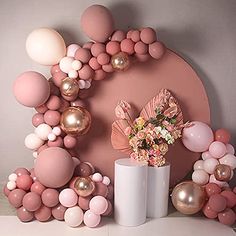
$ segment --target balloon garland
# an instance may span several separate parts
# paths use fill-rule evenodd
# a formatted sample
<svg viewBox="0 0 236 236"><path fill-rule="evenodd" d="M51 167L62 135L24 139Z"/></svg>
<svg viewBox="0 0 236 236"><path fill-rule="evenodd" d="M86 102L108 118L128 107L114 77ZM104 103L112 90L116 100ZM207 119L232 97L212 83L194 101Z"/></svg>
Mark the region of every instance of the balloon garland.
<svg viewBox="0 0 236 236"><path fill-rule="evenodd" d="M17 101L25 106L33 108L38 112L32 116L32 123L35 128L34 132L27 135L25 139L25 146L32 151L35 158L34 168L30 170L23 168L18 168L8 177L8 181L4 188L4 192L12 206L16 208L18 218L25 223L34 219L44 222L54 218L58 220L64 220L70 227L78 227L82 222L89 227L96 227L100 222L102 216L112 215L113 188L109 178L96 171L91 163L79 161L76 147L79 136L86 134L89 130L92 120L91 116L80 97L81 90L89 89L93 81L105 79L110 72L127 70L136 61L146 61L150 58L160 59L165 52L165 45L157 39L156 32L150 27L126 31L114 30L114 22L110 11L102 5L92 5L83 12L81 19L81 26L83 31L92 41L81 46L77 44L66 45L61 35L53 29L47 28L41 28L33 30L26 39L26 51L32 60L42 65L51 66L51 73L52 77L48 80L40 73L33 71L27 71L18 76L14 83L13 92Z"/></svg>

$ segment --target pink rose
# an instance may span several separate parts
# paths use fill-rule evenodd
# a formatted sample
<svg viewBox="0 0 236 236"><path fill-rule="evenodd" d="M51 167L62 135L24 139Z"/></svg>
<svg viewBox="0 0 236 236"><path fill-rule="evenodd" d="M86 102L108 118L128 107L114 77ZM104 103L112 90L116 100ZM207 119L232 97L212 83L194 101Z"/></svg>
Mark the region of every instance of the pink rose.
<svg viewBox="0 0 236 236"><path fill-rule="evenodd" d="M129 126L125 128L124 132L126 136L129 136L131 134L132 130L130 126Z"/></svg>
<svg viewBox="0 0 236 236"><path fill-rule="evenodd" d="M137 159L138 155L134 152L133 151L130 155L131 158L135 160Z"/></svg>
<svg viewBox="0 0 236 236"><path fill-rule="evenodd" d="M145 133L143 131L139 131L137 134L137 138L140 139L144 139L145 137Z"/></svg>

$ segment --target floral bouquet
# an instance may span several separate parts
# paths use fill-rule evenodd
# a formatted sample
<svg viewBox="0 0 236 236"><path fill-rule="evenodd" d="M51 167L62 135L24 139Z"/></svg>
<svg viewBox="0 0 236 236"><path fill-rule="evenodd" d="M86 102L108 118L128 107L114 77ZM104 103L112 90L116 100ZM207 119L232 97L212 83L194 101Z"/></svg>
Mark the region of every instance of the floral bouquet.
<svg viewBox="0 0 236 236"><path fill-rule="evenodd" d="M186 125L183 124L183 117L182 112L176 100L168 90L164 89L146 105L140 114L140 116L133 121L129 113L131 105L124 101L120 101L115 109L115 115L121 120L118 120L113 123L111 140L114 148L129 153L130 157L136 160L147 162L151 166L163 166L166 162L165 155L168 151L168 145L173 144L181 135L182 130ZM128 144L126 148L123 147Z"/></svg>

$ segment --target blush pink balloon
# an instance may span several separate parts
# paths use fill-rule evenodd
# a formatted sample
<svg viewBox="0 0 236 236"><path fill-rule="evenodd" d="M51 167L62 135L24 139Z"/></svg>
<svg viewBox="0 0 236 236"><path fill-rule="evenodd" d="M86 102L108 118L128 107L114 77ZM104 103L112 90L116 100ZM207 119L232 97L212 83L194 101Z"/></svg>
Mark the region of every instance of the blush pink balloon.
<svg viewBox="0 0 236 236"><path fill-rule="evenodd" d="M234 155L230 154L226 154L226 155L219 159L220 163L223 164L228 165L230 166L232 170L236 168L236 157Z"/></svg>
<svg viewBox="0 0 236 236"><path fill-rule="evenodd" d="M68 207L72 207L76 205L78 201L78 196L73 189L69 188L65 188L67 189L64 189L60 192L59 197L59 201L63 206Z"/></svg>
<svg viewBox="0 0 236 236"><path fill-rule="evenodd" d="M18 102L25 106L30 107L37 107L41 105L46 102L50 94L50 87L48 82L45 77L41 74L37 72L31 71L27 71L18 76L14 83L13 90L14 95Z"/></svg>
<svg viewBox="0 0 236 236"><path fill-rule="evenodd" d="M7 188L7 186L6 184L3 188L3 192L6 197L8 197L11 191Z"/></svg>
<svg viewBox="0 0 236 236"><path fill-rule="evenodd" d="M113 18L110 12L106 7L99 5L92 5L85 10L81 17L81 25L82 29L87 36L93 40L99 42L105 42L111 35L114 30L114 27Z"/></svg>
<svg viewBox="0 0 236 236"><path fill-rule="evenodd" d="M101 220L101 216L93 213L91 210L87 210L84 214L84 224L89 227L92 228L98 226Z"/></svg>
<svg viewBox="0 0 236 236"><path fill-rule="evenodd" d="M209 182L210 183L214 183L218 185L220 187L221 187L225 186L226 182L216 180L215 176L214 175L215 174L210 175Z"/></svg>
<svg viewBox="0 0 236 236"><path fill-rule="evenodd" d="M80 47L78 44L70 44L67 48L66 56L69 57L74 57L76 52Z"/></svg>
<svg viewBox="0 0 236 236"><path fill-rule="evenodd" d="M212 174L214 173L215 169L215 168L219 163L216 159L212 158L210 159L206 159L203 164L204 169L207 173Z"/></svg>
<svg viewBox="0 0 236 236"><path fill-rule="evenodd" d="M230 144L226 144L226 149L227 151L226 152L233 155L235 154L235 150L233 146Z"/></svg>
<svg viewBox="0 0 236 236"><path fill-rule="evenodd" d="M203 152L201 155L202 159L204 160L208 159L213 158L209 151L205 151L207 152Z"/></svg>
<svg viewBox="0 0 236 236"><path fill-rule="evenodd" d="M90 211L91 211L96 214L99 215L103 214L107 209L108 207L108 203L106 199L107 198L105 198L101 196L97 196L93 197L90 201L89 205Z"/></svg>
<svg viewBox="0 0 236 236"><path fill-rule="evenodd" d="M83 46L83 48L89 49L90 50L92 46L94 43L95 42L86 42Z"/></svg>
<svg viewBox="0 0 236 236"><path fill-rule="evenodd" d="M205 169L204 168L203 166L204 162L203 160L199 160L195 162L193 168L195 170Z"/></svg>
<svg viewBox="0 0 236 236"><path fill-rule="evenodd" d="M95 185L95 191L93 193L94 196L98 195L101 196L106 197L108 194L108 187L104 184L100 182L96 182Z"/></svg>
<svg viewBox="0 0 236 236"><path fill-rule="evenodd" d="M203 152L207 151L210 145L213 141L214 140L214 136L212 131L210 127L206 124L202 122L196 121L191 122L192 125L183 129L182 140L183 143L185 147L191 151L196 152Z"/></svg>
<svg viewBox="0 0 236 236"><path fill-rule="evenodd" d="M214 141L209 147L209 151L210 153L213 157L218 159L219 158L223 157L225 155L226 151L226 147L224 143L218 141Z"/></svg>
<svg viewBox="0 0 236 236"><path fill-rule="evenodd" d="M57 65L53 65L50 70L50 72L52 76L56 73L61 72L59 65L60 64L55 64Z"/></svg>
<svg viewBox="0 0 236 236"><path fill-rule="evenodd" d="M207 174L204 170L195 170L192 175L192 178L193 182L194 182L200 185L205 185L207 182L208 184L209 178L208 172Z"/></svg>
<svg viewBox="0 0 236 236"><path fill-rule="evenodd" d="M153 56L153 58L158 60L159 59L163 56L166 50L166 49L163 43L159 42L155 42L149 45L149 53L152 58Z"/></svg>
<svg viewBox="0 0 236 236"><path fill-rule="evenodd" d="M56 188L64 186L65 184L69 182L69 181L73 175L74 169L74 163L72 159L70 154L64 149L57 147L50 147L40 152L36 160L34 170L35 170L35 174L38 179L43 185L47 187Z"/></svg>

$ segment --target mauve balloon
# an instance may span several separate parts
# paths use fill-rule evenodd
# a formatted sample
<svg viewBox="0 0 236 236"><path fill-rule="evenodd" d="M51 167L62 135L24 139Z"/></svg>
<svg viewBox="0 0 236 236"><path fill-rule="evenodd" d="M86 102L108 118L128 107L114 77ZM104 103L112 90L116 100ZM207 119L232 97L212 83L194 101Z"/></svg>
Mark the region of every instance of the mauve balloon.
<svg viewBox="0 0 236 236"><path fill-rule="evenodd" d="M51 209L43 205L36 211L35 211L34 215L37 220L41 222L45 222L49 220L51 216Z"/></svg>
<svg viewBox="0 0 236 236"><path fill-rule="evenodd" d="M67 183L71 178L73 174L74 170L74 163L72 159L70 154L64 149L57 147L50 147L40 152L36 160L34 168L35 174L38 179L44 186L52 188L57 188L61 187Z"/></svg>
<svg viewBox="0 0 236 236"><path fill-rule="evenodd" d="M58 204L58 205L52 208L52 214L55 219L60 220L64 220L64 214L67 208L60 204Z"/></svg>
<svg viewBox="0 0 236 236"><path fill-rule="evenodd" d="M23 197L25 196L26 192L24 190L20 189L15 189L13 190L9 193L8 198L9 202L13 207L18 208L22 206Z"/></svg>
<svg viewBox="0 0 236 236"><path fill-rule="evenodd" d="M17 217L23 222L28 222L33 220L34 216L34 215L33 213L28 211L27 209L22 206L23 207L18 208L17 211Z"/></svg>
<svg viewBox="0 0 236 236"><path fill-rule="evenodd" d="M163 57L159 60L150 59L149 61L131 65L127 71L120 73L114 73L104 81L93 81L93 85L88 91L82 90L79 96L89 103L89 108L92 118L92 123L90 131L85 135L80 137L78 144L78 148L81 161L89 161L104 175L108 176L113 182L114 176L114 160L126 157L126 155L118 151L113 149L110 139L111 131L111 126L114 120L116 120L114 110L119 100L125 100L131 104L134 108L133 117L137 117L144 106L147 103L163 88L170 90L179 102L186 122L195 120L204 122L210 124L210 112L207 95L201 81L193 69L179 56L173 52L167 49ZM170 185L175 186L177 182L180 182L192 168L195 161L199 159L199 153L194 153L186 149L180 139L173 146L169 146L169 151L166 156L167 160L171 165L171 174Z"/></svg>

